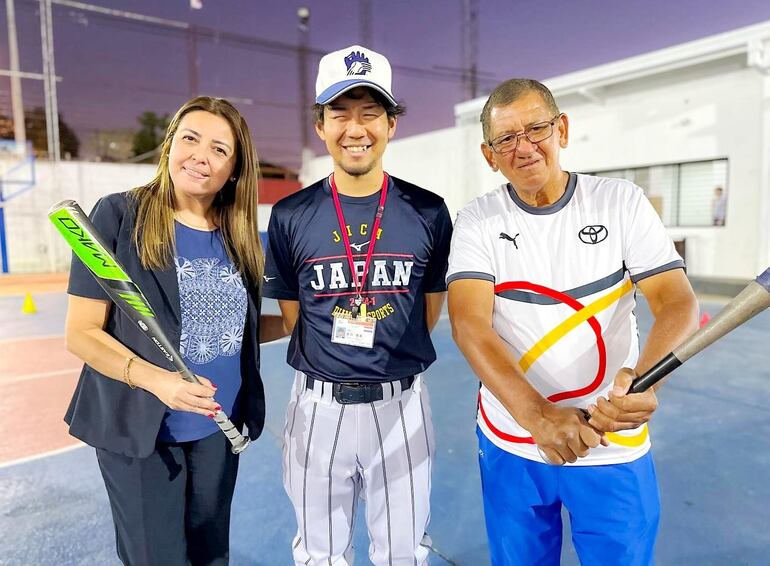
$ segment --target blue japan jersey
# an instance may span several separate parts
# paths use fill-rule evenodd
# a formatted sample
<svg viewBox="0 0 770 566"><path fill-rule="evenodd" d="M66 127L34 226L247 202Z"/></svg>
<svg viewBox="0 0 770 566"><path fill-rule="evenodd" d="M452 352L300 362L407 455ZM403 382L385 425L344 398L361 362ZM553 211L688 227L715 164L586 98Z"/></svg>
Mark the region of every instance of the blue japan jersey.
<svg viewBox="0 0 770 566"><path fill-rule="evenodd" d="M452 228L450 216L442 197L390 176L385 208L378 234L372 234L371 229L381 192L362 198L339 194L358 278L362 277L368 246L376 243L363 294L369 315L377 319L374 348L364 348L331 342L333 317L349 315L357 295L327 178L283 199L273 207L268 232L268 247L263 291L264 296L282 300L300 301L300 314L289 345L287 360L291 366L315 378L330 381L388 381L423 372L436 358L426 323L424 294L446 291L445 278Z"/></svg>

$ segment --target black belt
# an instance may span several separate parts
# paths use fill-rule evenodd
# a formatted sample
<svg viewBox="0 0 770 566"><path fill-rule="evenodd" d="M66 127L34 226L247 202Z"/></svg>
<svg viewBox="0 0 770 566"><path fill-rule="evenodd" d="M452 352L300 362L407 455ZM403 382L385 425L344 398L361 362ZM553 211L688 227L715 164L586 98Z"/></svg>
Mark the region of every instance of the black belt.
<svg viewBox="0 0 770 566"><path fill-rule="evenodd" d="M391 392L391 396L395 394L395 383L400 383L401 391L409 390L414 382L416 376L409 376L398 380L379 383L353 382L345 382L341 383L333 382L326 382L318 380L306 375L306 389L313 390L315 382L328 384L332 386L332 393L335 400L341 404L355 404L368 403L384 399L384 388L390 387Z"/></svg>

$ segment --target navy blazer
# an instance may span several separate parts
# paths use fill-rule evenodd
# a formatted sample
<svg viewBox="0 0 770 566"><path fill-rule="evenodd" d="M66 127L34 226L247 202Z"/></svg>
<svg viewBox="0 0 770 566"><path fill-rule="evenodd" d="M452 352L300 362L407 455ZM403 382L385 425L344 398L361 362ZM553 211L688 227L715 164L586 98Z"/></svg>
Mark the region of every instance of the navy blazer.
<svg viewBox="0 0 770 566"><path fill-rule="evenodd" d="M65 417L70 434L92 446L130 457L147 457L154 451L157 437L166 407L156 396L140 388L132 389L123 382L106 377L85 364ZM160 271L143 269L132 236L136 215L136 203L125 193L115 193L99 199L90 216L97 230L122 264L126 272L143 292L155 312L158 321L172 343L179 347L181 320L178 282L174 266ZM241 384L237 427L246 424L250 439L256 439L263 429L265 414L264 390L259 371L259 328L260 300L258 290L244 278L248 299L247 314L241 353ZM112 305L105 330L142 358L156 365L175 371L159 350L124 313ZM73 254L68 294L103 300L110 300L88 269Z"/></svg>

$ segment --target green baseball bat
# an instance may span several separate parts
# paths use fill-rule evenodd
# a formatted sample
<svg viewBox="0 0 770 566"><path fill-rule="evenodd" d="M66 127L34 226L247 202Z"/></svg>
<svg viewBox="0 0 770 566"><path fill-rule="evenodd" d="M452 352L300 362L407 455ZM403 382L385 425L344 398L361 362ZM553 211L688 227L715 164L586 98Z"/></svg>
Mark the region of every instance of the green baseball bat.
<svg viewBox="0 0 770 566"><path fill-rule="evenodd" d="M187 381L194 383L200 383L194 373L187 367L177 349L169 340L157 320L155 313L141 290L131 279L115 256L106 246L91 221L76 201L67 199L57 203L49 210L48 217L78 257L89 270L113 302L137 325ZM238 454L247 448L251 439L242 435L222 410L218 410L214 415L214 420L232 445L232 452Z"/></svg>

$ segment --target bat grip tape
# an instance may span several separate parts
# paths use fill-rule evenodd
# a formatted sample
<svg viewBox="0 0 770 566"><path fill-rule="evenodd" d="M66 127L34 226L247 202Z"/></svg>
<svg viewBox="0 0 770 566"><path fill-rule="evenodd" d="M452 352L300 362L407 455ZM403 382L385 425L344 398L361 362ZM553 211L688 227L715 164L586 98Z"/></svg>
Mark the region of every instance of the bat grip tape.
<svg viewBox="0 0 770 566"><path fill-rule="evenodd" d="M640 393L645 391L651 387L681 365L683 363L672 353L670 353L649 370L642 375L635 379L632 383L629 393Z"/></svg>
<svg viewBox="0 0 770 566"><path fill-rule="evenodd" d="M756 278L756 282L763 286L766 291L770 292L770 268L768 268Z"/></svg>
<svg viewBox="0 0 770 566"><path fill-rule="evenodd" d="M187 381L193 383L200 384L200 382L192 371L184 365L184 368L180 370L182 377Z"/></svg>

